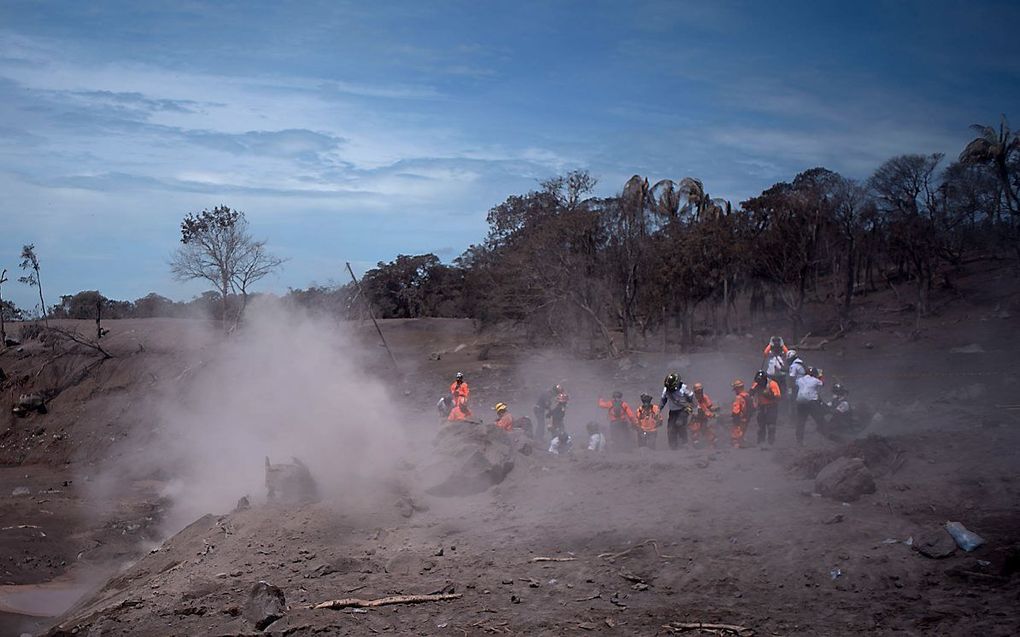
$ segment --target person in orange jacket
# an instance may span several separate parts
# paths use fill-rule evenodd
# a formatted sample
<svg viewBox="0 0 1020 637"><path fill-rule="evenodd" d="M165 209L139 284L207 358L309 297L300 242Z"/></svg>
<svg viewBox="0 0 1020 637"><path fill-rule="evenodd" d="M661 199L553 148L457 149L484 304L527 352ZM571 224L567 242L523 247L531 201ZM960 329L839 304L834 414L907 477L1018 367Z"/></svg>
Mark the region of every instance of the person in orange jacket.
<svg viewBox="0 0 1020 637"><path fill-rule="evenodd" d="M754 409L751 397L745 390L744 382L740 379L735 379L731 386L734 392L734 400L732 404L731 413L732 422L731 427L731 445L734 449L742 447L744 438L752 413Z"/></svg>
<svg viewBox="0 0 1020 637"><path fill-rule="evenodd" d="M637 419L632 409L623 399L621 391L615 391L612 395L612 401L599 398L598 403L599 408L607 409L610 428L610 449L617 450L630 450L633 446L632 427L637 426Z"/></svg>
<svg viewBox="0 0 1020 637"><path fill-rule="evenodd" d="M464 379L464 373L458 372L450 386L450 397L453 405L448 418L449 421L459 421L466 420L471 417L472 413L468 407L468 400L470 392L468 385Z"/></svg>
<svg viewBox="0 0 1020 637"><path fill-rule="evenodd" d="M504 403L500 402L495 405L493 409L496 413L497 419L495 423L496 427L508 432L513 429L513 419L508 410L508 406Z"/></svg>
<svg viewBox="0 0 1020 637"><path fill-rule="evenodd" d="M757 413L758 430L757 435L757 444L760 446L767 441L769 445L774 445L778 414L778 405L782 394L777 382L769 378L763 370L759 370L754 377L754 383L750 391Z"/></svg>
<svg viewBox="0 0 1020 637"><path fill-rule="evenodd" d="M693 388L695 408L689 423L692 444L698 445L702 434L706 442L714 447L716 443L716 438L714 427L711 423L715 417L715 413L718 409L710 398L704 391L702 383L694 383Z"/></svg>
<svg viewBox="0 0 1020 637"><path fill-rule="evenodd" d="M455 404L461 401L465 402L468 400L470 392L468 384L464 379L464 375L462 372L458 372L450 386L450 394Z"/></svg>
<svg viewBox="0 0 1020 637"><path fill-rule="evenodd" d="M659 407L652 403L652 396L647 394L643 394L640 396L642 403L637 412L636 417L638 428L638 447L647 447L654 450L657 436L657 430L662 426L662 419Z"/></svg>

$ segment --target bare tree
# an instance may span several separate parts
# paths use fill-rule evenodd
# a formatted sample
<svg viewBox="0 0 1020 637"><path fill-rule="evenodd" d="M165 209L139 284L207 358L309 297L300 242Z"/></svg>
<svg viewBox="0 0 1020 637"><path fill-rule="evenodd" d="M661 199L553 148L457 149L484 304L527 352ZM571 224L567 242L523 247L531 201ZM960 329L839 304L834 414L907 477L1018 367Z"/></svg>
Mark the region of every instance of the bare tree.
<svg viewBox="0 0 1020 637"><path fill-rule="evenodd" d="M265 248L266 242L254 240L248 232L248 223L243 212L234 210L223 205L195 214L189 213L181 223L181 244L171 258L170 264L173 275L180 281L203 279L212 283L220 297L221 305L221 319L226 329L228 314L228 298L231 293L241 294L243 304L235 318L235 325L246 307L250 286L274 271L282 264L282 260L268 253Z"/></svg>
<svg viewBox="0 0 1020 637"><path fill-rule="evenodd" d="M7 270L3 269L0 273L0 350L6 347L6 342L7 340L5 328L5 307L2 296L2 285L8 281L6 274Z"/></svg>
<svg viewBox="0 0 1020 637"><path fill-rule="evenodd" d="M20 268L28 273L24 276L18 278L19 282L32 286L37 288L39 293L41 315L46 326L49 327L47 309L44 300L41 282L40 267L39 261L34 250L34 244L23 245L22 258Z"/></svg>

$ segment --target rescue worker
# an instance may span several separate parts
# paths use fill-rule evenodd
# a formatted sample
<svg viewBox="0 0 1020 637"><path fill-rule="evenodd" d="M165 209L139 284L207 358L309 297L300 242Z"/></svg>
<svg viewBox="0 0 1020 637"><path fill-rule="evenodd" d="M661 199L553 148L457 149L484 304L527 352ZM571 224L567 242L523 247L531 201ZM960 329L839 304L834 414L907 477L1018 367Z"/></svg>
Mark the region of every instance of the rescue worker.
<svg viewBox="0 0 1020 637"><path fill-rule="evenodd" d="M769 342L764 349L763 356L767 358L771 356L784 356L788 353L789 349L785 344L781 336L772 336Z"/></svg>
<svg viewBox="0 0 1020 637"><path fill-rule="evenodd" d="M795 402L798 393L797 380L801 377L807 374L807 367L796 351L791 349L787 353L786 357L787 361L787 365L790 396Z"/></svg>
<svg viewBox="0 0 1020 637"><path fill-rule="evenodd" d="M615 451L633 449L632 427L637 426L637 419L631 407L624 401L622 391L613 391L612 400L598 399L598 407L608 410L610 448Z"/></svg>
<svg viewBox="0 0 1020 637"><path fill-rule="evenodd" d="M548 427L548 420L552 414L553 409L555 405L557 396L563 392L561 385L555 385L555 386L539 395L533 410L535 418L535 438L540 441L544 441L546 431Z"/></svg>
<svg viewBox="0 0 1020 637"><path fill-rule="evenodd" d="M450 410L446 420L453 422L456 421L464 421L470 419L472 415L472 413L467 406L466 402L463 401L455 403Z"/></svg>
<svg viewBox="0 0 1020 637"><path fill-rule="evenodd" d="M694 412L690 419L689 427L692 444L699 445L702 436L711 447L716 447L716 437L714 427L711 422L715 417L716 407L711 399L704 391L702 383L695 383L693 387L694 403Z"/></svg>
<svg viewBox="0 0 1020 637"><path fill-rule="evenodd" d="M638 436L638 447L646 447L651 449L655 448L657 436L657 430L662 426L662 419L659 407L652 403L653 397L648 394L642 394L640 397L642 403L637 412Z"/></svg>
<svg viewBox="0 0 1020 637"><path fill-rule="evenodd" d="M606 445L606 438L601 432L601 428L598 422L591 421L586 424L587 432L589 436L587 450L594 452L601 452L605 451Z"/></svg>
<svg viewBox="0 0 1020 637"><path fill-rule="evenodd" d="M513 429L513 419L508 410L508 406L504 403L500 402L495 405L493 409L496 413L497 419L495 423L496 427L508 432Z"/></svg>
<svg viewBox="0 0 1020 637"><path fill-rule="evenodd" d="M554 398L550 411L550 423L549 428L551 435L557 435L565 431L564 420L569 398L562 386L558 385L554 388L557 392Z"/></svg>
<svg viewBox="0 0 1020 637"><path fill-rule="evenodd" d="M465 420L471 417L471 412L468 407L469 387L465 380L463 372L458 372L450 386L450 393L452 405L448 420L453 421Z"/></svg>
<svg viewBox="0 0 1020 637"><path fill-rule="evenodd" d="M664 380L664 387L660 403L660 412L669 403L669 410L667 424L667 436L669 447L674 450L687 445L687 421L693 407L693 394L682 381L679 375L671 372Z"/></svg>
<svg viewBox="0 0 1020 637"><path fill-rule="evenodd" d="M828 438L824 416L824 411L819 392L823 384L822 380L817 377L819 371L812 367L807 369L807 374L800 376L797 380L796 417L796 440L798 445L803 446L804 432L807 418L811 417L814 421L818 431Z"/></svg>
<svg viewBox="0 0 1020 637"><path fill-rule="evenodd" d="M774 348L767 348L768 353L766 357L764 368L767 376L771 379L777 382L781 389L786 387L787 368L785 355L789 352L784 348L781 350Z"/></svg>
<svg viewBox="0 0 1020 637"><path fill-rule="evenodd" d="M551 454L562 455L568 453L572 447L572 437L568 435L565 431L560 431L557 435L553 436L548 451Z"/></svg>
<svg viewBox="0 0 1020 637"><path fill-rule="evenodd" d="M775 434L778 416L778 403L782 395L780 388L776 381L769 378L763 369L756 373L750 393L754 400L754 405L757 412L757 422L758 426L757 443L761 447L766 441L770 446L775 444Z"/></svg>
<svg viewBox="0 0 1020 637"><path fill-rule="evenodd" d="M830 429L837 433L850 430L853 428L854 417L852 408L848 399L848 392L842 384L837 383L832 386L832 399L827 405L830 415Z"/></svg>
<svg viewBox="0 0 1020 637"><path fill-rule="evenodd" d="M735 379L731 384L734 394L734 399L731 410L731 430L730 435L732 448L743 448L744 437L754 408L751 397L745 390L744 382L740 379Z"/></svg>

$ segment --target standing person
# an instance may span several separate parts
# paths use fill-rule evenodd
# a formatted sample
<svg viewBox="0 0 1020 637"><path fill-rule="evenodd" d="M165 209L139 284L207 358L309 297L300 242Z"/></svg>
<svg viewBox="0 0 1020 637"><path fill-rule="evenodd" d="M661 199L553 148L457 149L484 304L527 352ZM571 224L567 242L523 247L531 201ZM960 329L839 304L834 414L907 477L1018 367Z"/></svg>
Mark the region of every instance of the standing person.
<svg viewBox="0 0 1020 637"><path fill-rule="evenodd" d="M787 365L789 385L790 396L795 402L797 395L797 380L801 377L807 374L807 367L796 350L790 350L787 354Z"/></svg>
<svg viewBox="0 0 1020 637"><path fill-rule="evenodd" d="M540 441L544 441L549 419L551 415L557 397L562 391L562 387L555 385L554 387L540 394L533 409L535 419L534 428L535 438Z"/></svg>
<svg viewBox="0 0 1020 637"><path fill-rule="evenodd" d="M612 400L598 399L598 407L608 410L610 447L613 451L628 450L633 449L632 427L637 426L637 419L631 407L624 401L622 391L613 391Z"/></svg>
<svg viewBox="0 0 1020 637"><path fill-rule="evenodd" d="M714 448L716 444L716 438L714 427L711 422L715 417L716 407L711 399L704 391L702 383L694 383L693 388L695 410L691 417L689 426L692 444L696 445L700 443L700 439L704 437L705 441Z"/></svg>
<svg viewBox="0 0 1020 637"><path fill-rule="evenodd" d="M667 424L667 436L669 447L674 450L687 445L687 420L693 408L693 394L682 381L679 375L671 372L664 380L664 387L660 403L660 412L668 403L669 409Z"/></svg>
<svg viewBox="0 0 1020 637"><path fill-rule="evenodd" d="M464 379L464 373L458 372L450 386L450 395L452 407L447 420L454 421L468 420L472 414L468 406L468 400L470 392L468 385Z"/></svg>
<svg viewBox="0 0 1020 637"><path fill-rule="evenodd" d="M766 359L772 356L779 356L783 357L788 353L789 349L786 345L782 337L776 336L772 336L763 351L763 355Z"/></svg>
<svg viewBox="0 0 1020 637"><path fill-rule="evenodd" d="M818 378L819 372L812 366L805 375L798 378L797 383L798 390L796 401L796 442L802 447L806 422L809 416L814 420L817 430L827 437L826 424L824 418L824 410L819 393L824 381Z"/></svg>
<svg viewBox="0 0 1020 637"><path fill-rule="evenodd" d="M854 423L854 414L849 399L848 391L844 386L839 383L835 383L832 387L832 399L827 406L830 414L829 427L830 432L836 435L852 430Z"/></svg>
<svg viewBox="0 0 1020 637"><path fill-rule="evenodd" d="M638 447L646 447L654 450L657 436L657 430L662 426L662 419L659 407L652 403L653 397L648 394L642 394L640 398L642 403L637 412L637 423L639 428L638 437Z"/></svg>
<svg viewBox="0 0 1020 637"><path fill-rule="evenodd" d="M508 410L508 407L505 403L499 402L493 408L496 413L497 419L495 423L496 427L508 432L510 432L513 428L513 420L512 416Z"/></svg>
<svg viewBox="0 0 1020 637"><path fill-rule="evenodd" d="M731 385L734 392L734 400L732 404L731 413L732 422L731 429L731 445L734 449L743 447L744 438L752 413L754 409L752 400L750 396L745 390L744 382L740 379L735 379Z"/></svg>
<svg viewBox="0 0 1020 637"><path fill-rule="evenodd" d="M759 370L754 377L754 383L750 393L754 399L757 416L758 429L757 436L757 444L761 447L766 441L770 445L774 445L778 414L778 403L782 394L779 386L776 381L769 378L764 371Z"/></svg>
<svg viewBox="0 0 1020 637"><path fill-rule="evenodd" d="M555 436L565 431L565 414L569 400L569 398L562 386L558 385L554 388L557 392L550 410L550 426L549 424L550 435Z"/></svg>

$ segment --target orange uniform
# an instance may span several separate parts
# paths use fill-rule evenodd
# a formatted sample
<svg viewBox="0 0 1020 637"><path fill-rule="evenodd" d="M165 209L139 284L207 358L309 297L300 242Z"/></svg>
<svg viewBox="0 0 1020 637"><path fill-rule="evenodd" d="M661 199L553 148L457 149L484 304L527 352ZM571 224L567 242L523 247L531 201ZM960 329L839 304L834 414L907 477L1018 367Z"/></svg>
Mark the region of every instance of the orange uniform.
<svg viewBox="0 0 1020 637"><path fill-rule="evenodd" d="M470 391L466 381L454 381L450 387L450 393L455 403L466 402L469 396Z"/></svg>
<svg viewBox="0 0 1020 637"><path fill-rule="evenodd" d="M511 415L508 411L504 411L501 416L500 415L495 424L497 427L506 431L511 431L513 428L513 420Z"/></svg>
<svg viewBox="0 0 1020 637"><path fill-rule="evenodd" d="M731 444L734 448L742 446L744 436L751 417L752 404L750 395L742 389L738 392L736 392L731 411L732 420L731 431Z"/></svg>
<svg viewBox="0 0 1020 637"><path fill-rule="evenodd" d="M714 429L711 423L711 419L715 418L715 412L716 408L710 397L703 390L694 394L695 402L695 410L690 419L689 424L689 430L691 434L691 440L696 443L703 431L706 442L714 445L716 441L716 437Z"/></svg>
<svg viewBox="0 0 1020 637"><path fill-rule="evenodd" d="M470 410L467 405L469 393L469 388L466 381L453 381L450 387L451 398L453 402L453 406L448 417L448 421L460 421L468 419L472 415Z"/></svg>
<svg viewBox="0 0 1020 637"><path fill-rule="evenodd" d="M659 407L653 404L647 410L642 405L639 409L636 416L637 424L642 431L647 432L654 432L661 426L662 420Z"/></svg>
<svg viewBox="0 0 1020 637"><path fill-rule="evenodd" d="M761 407L767 405L777 404L781 396L781 391L777 381L769 379L765 390L756 392L754 397L756 407Z"/></svg>
<svg viewBox="0 0 1020 637"><path fill-rule="evenodd" d="M614 402L610 400L598 399L598 405L600 408L607 409L610 423L625 423L637 425L637 418L632 409L625 401L620 401L618 406L614 406Z"/></svg>

